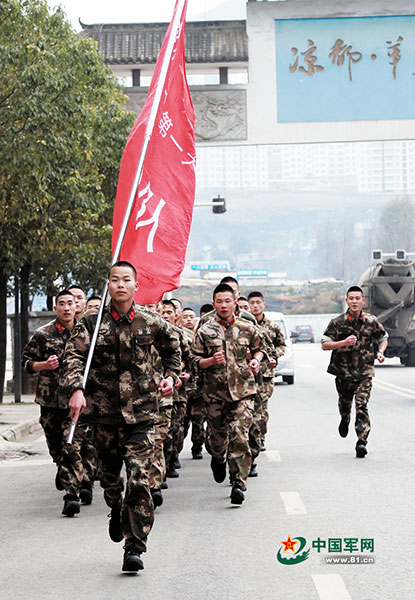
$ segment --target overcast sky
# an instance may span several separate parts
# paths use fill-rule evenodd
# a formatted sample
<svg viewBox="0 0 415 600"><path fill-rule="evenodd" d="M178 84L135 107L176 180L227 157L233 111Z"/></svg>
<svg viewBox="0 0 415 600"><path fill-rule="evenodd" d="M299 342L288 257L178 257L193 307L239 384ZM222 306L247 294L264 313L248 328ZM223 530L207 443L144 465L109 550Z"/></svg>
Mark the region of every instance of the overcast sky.
<svg viewBox="0 0 415 600"><path fill-rule="evenodd" d="M172 16L175 0L47 0L49 7L62 6L71 24L78 32L81 28L78 21L79 17L85 24L100 23L147 22L169 22ZM187 20L244 19L246 15L245 0L188 0Z"/></svg>

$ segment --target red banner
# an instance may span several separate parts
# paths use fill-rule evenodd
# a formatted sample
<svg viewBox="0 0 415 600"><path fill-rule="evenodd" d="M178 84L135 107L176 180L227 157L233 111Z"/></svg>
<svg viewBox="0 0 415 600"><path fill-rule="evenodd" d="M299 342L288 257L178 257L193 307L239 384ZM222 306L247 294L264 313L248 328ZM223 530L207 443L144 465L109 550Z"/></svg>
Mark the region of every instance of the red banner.
<svg viewBox="0 0 415 600"><path fill-rule="evenodd" d="M141 304L158 302L165 292L175 289L180 286L180 275L184 267L185 256L192 218L195 190L195 171L196 163L194 121L194 111L187 83L185 69L185 20L187 0L184 2L179 22L173 31L179 0L177 0L173 18L162 45L145 104L128 138L121 162L113 219L112 251L114 252L132 188L144 140L146 129L160 77L170 36L174 35L174 44L152 134L144 162L143 172L126 232L121 248L119 259L131 262L137 270L139 287L134 300Z"/></svg>

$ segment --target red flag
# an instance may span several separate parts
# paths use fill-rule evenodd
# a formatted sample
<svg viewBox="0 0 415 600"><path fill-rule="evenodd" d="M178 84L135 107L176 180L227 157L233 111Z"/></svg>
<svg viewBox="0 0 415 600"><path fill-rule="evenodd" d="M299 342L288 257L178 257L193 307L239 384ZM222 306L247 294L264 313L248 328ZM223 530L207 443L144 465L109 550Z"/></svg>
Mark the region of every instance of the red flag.
<svg viewBox="0 0 415 600"><path fill-rule="evenodd" d="M142 175L135 198L132 211L121 248L119 259L131 262L137 270L139 286L135 299L140 304L158 302L165 291L176 289L180 283L180 275L184 267L186 249L191 225L195 191L195 169L196 163L194 124L194 111L187 83L185 69L185 20L187 1L177 0L172 21L167 31L157 62L145 104L128 138L121 162L113 219L112 249L114 253L136 174L147 126L160 78L167 55L169 37L174 35L174 43L152 133L145 158ZM179 4L183 4L179 20L175 19L179 9Z"/></svg>

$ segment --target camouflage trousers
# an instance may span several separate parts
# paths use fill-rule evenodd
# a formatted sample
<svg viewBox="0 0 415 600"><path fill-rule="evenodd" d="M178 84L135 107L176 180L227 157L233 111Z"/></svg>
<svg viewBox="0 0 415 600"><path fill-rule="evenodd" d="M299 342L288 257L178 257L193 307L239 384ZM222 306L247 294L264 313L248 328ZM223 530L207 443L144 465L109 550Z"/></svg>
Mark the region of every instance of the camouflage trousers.
<svg viewBox="0 0 415 600"><path fill-rule="evenodd" d="M54 463L59 465L61 461L63 442L63 424L65 421L69 421L69 413L68 409L63 409L52 407L40 406L40 416L39 421L44 431L49 453Z"/></svg>
<svg viewBox="0 0 415 600"><path fill-rule="evenodd" d="M174 408L170 405L166 406L161 405L159 408L159 414L155 426L154 442L155 446L155 452L152 464L149 473L149 484L151 489L160 489L166 473L166 464L164 452L164 442L168 435L170 428L172 408Z"/></svg>
<svg viewBox="0 0 415 600"><path fill-rule="evenodd" d="M72 445L65 444L69 433L71 422L68 409L63 409L41 406L40 423L44 431L50 455L55 463L59 466L59 474L61 482L67 493L78 496L82 485L85 481L91 485L96 477L97 459L93 436L93 430L90 424L78 422Z"/></svg>
<svg viewBox="0 0 415 600"><path fill-rule="evenodd" d="M187 435L191 424L191 434L192 448L201 449L205 441L206 433L205 434L204 424L206 419L205 414L205 403L203 394L197 392L193 392L188 395L187 409L184 421L184 437L188 436Z"/></svg>
<svg viewBox="0 0 415 600"><path fill-rule="evenodd" d="M370 422L368 410L368 405L372 384L372 379L368 378L361 380L347 380L336 377L335 382L338 395L338 405L341 418L348 423L350 423L353 399L355 399L356 416L355 417L355 431L358 439L366 443L370 432Z"/></svg>
<svg viewBox="0 0 415 600"><path fill-rule="evenodd" d="M88 422L78 421L75 431L72 443L67 445L66 441L70 432L71 422L68 418L63 425L63 435L64 441L62 449L62 454L59 473L62 484L68 494L79 496L80 491L83 486L92 487L97 474L97 453L94 441L94 427Z"/></svg>
<svg viewBox="0 0 415 600"><path fill-rule="evenodd" d="M267 432L268 426L269 417L268 406L268 402L272 395L274 390L274 384L272 378L264 378L261 387L259 394L262 400L262 412L261 423L262 443L264 439Z"/></svg>
<svg viewBox="0 0 415 600"><path fill-rule="evenodd" d="M172 411L170 428L164 444L164 449L166 465L168 466L176 460L183 448L184 440L184 421L186 413L187 397L182 394L175 397Z"/></svg>
<svg viewBox="0 0 415 600"><path fill-rule="evenodd" d="M258 394L254 396L254 407L253 414L252 423L249 430L249 443L253 464L260 453L263 440L262 426L263 414L263 409L264 403L261 396Z"/></svg>
<svg viewBox="0 0 415 600"><path fill-rule="evenodd" d="M251 453L249 445L249 430L252 423L254 408L254 397L250 396L237 401L226 400L208 396L206 403L206 415L208 423L208 442L211 455L215 458L222 460L227 457L231 482L239 484L243 490L246 490L246 483L252 462Z"/></svg>
<svg viewBox="0 0 415 600"><path fill-rule="evenodd" d="M98 453L101 486L104 490L104 497L106 504L110 507L120 507L123 536L136 538L138 549L142 552L146 551L147 538L154 521L154 508L149 485L149 473L154 457L154 430L153 423L146 422L133 425L126 425L122 426L101 424L96 424L96 445ZM124 482L121 473L123 464L125 464L127 479L125 495L123 499Z"/></svg>

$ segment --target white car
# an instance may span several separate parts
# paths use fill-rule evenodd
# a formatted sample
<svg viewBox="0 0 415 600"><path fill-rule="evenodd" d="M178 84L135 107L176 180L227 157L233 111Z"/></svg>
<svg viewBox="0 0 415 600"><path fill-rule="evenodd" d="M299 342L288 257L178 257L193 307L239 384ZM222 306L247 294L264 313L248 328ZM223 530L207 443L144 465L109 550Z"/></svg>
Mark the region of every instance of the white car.
<svg viewBox="0 0 415 600"><path fill-rule="evenodd" d="M288 384L294 384L294 358L291 337L291 333L288 329L284 314L279 312L266 312L266 316L280 327L285 339L286 349L284 355L279 358L275 371L274 384L278 377L282 377L282 380Z"/></svg>

